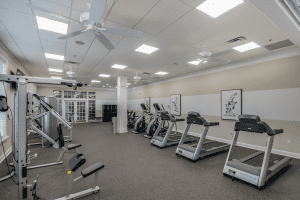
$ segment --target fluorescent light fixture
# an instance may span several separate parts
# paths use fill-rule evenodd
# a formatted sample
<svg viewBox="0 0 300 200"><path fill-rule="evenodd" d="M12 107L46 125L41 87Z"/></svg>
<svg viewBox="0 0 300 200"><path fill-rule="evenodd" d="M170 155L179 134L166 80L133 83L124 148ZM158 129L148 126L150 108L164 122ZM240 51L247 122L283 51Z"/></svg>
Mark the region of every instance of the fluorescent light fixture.
<svg viewBox="0 0 300 200"><path fill-rule="evenodd" d="M257 48L261 47L257 44L253 42L251 42L249 43L232 48L240 52L243 52Z"/></svg>
<svg viewBox="0 0 300 200"><path fill-rule="evenodd" d="M60 60L64 60L64 56L60 55L51 54L49 53L45 53L46 58Z"/></svg>
<svg viewBox="0 0 300 200"><path fill-rule="evenodd" d="M104 85L103 87L105 87Z"/></svg>
<svg viewBox="0 0 300 200"><path fill-rule="evenodd" d="M194 60L196 61L187 62L190 64L195 65L199 65L199 63L203 60Z"/></svg>
<svg viewBox="0 0 300 200"><path fill-rule="evenodd" d="M158 50L160 48L157 48L146 45L143 44L143 45L139 47L139 48L134 51L137 51L143 53L150 54Z"/></svg>
<svg viewBox="0 0 300 200"><path fill-rule="evenodd" d="M158 75L165 75L170 73L167 72L158 72L154 74Z"/></svg>
<svg viewBox="0 0 300 200"><path fill-rule="evenodd" d="M112 75L100 74L99 77L110 77Z"/></svg>
<svg viewBox="0 0 300 200"><path fill-rule="evenodd" d="M38 27L40 29L54 32L59 33L66 35L67 33L68 28L68 24L60 22L45 18L38 16L36 16Z"/></svg>
<svg viewBox="0 0 300 200"><path fill-rule="evenodd" d="M112 66L112 68L123 69L127 67L127 66L115 64L115 65Z"/></svg>
<svg viewBox="0 0 300 200"><path fill-rule="evenodd" d="M131 85L131 83L127 83L127 85Z"/></svg>
<svg viewBox="0 0 300 200"><path fill-rule="evenodd" d="M92 85L87 85L90 86Z"/></svg>
<svg viewBox="0 0 300 200"><path fill-rule="evenodd" d="M207 63L209 61L203 61L203 63Z"/></svg>
<svg viewBox="0 0 300 200"><path fill-rule="evenodd" d="M53 79L63 79L60 77L50 77Z"/></svg>
<svg viewBox="0 0 300 200"><path fill-rule="evenodd" d="M214 18L215 18L221 15L235 7L245 2L243 1L245 0L228 0L230 1L222 0L206 0L206 1L197 7L197 9L201 11Z"/></svg>
<svg viewBox="0 0 300 200"><path fill-rule="evenodd" d="M90 81L93 83L100 83L102 81L95 80Z"/></svg>
<svg viewBox="0 0 300 200"><path fill-rule="evenodd" d="M63 72L63 70L59 69L49 68L49 71L56 72Z"/></svg>

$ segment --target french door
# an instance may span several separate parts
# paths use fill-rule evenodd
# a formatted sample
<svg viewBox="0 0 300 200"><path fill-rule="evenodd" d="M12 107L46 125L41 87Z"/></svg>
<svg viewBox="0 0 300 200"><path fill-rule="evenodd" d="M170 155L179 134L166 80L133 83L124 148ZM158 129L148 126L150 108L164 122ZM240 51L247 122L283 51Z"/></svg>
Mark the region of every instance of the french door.
<svg viewBox="0 0 300 200"><path fill-rule="evenodd" d="M74 122L86 121L86 101L65 101L65 119L68 121L76 121Z"/></svg>

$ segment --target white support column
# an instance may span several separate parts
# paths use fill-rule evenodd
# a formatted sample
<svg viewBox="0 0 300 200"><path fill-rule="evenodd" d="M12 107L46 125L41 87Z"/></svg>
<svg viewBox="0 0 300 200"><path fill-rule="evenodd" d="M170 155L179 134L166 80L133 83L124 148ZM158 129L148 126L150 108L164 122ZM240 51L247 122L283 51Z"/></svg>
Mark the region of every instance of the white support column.
<svg viewBox="0 0 300 200"><path fill-rule="evenodd" d="M117 129L118 133L126 133L128 132L127 127L127 77L125 76L118 76L117 83Z"/></svg>

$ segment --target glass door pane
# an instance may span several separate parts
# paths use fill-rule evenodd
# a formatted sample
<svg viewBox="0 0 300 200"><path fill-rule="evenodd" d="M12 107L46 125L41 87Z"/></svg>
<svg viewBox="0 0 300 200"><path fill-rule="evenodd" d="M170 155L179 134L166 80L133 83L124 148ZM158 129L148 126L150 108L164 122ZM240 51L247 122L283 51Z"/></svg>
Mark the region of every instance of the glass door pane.
<svg viewBox="0 0 300 200"><path fill-rule="evenodd" d="M89 103L89 120L95 119L96 109L95 111L96 105L96 101L94 100L90 100Z"/></svg>
<svg viewBox="0 0 300 200"><path fill-rule="evenodd" d="M82 102L78 101L77 104L77 120L85 120L85 111L86 113L85 108L85 103L87 102Z"/></svg>
<svg viewBox="0 0 300 200"><path fill-rule="evenodd" d="M66 101L65 104L65 110L66 120L70 122L73 121L75 116L73 115L75 114L74 109L74 102L69 101L71 102Z"/></svg>

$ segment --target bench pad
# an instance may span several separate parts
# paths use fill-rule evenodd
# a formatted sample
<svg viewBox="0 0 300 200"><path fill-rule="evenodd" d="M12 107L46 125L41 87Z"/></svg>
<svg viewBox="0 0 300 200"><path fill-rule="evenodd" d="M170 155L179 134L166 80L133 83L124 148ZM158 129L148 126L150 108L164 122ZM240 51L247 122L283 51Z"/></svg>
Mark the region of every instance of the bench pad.
<svg viewBox="0 0 300 200"><path fill-rule="evenodd" d="M84 178L85 178L94 173L95 173L101 169L104 168L104 165L100 162L97 163L83 170L81 173L83 177Z"/></svg>

